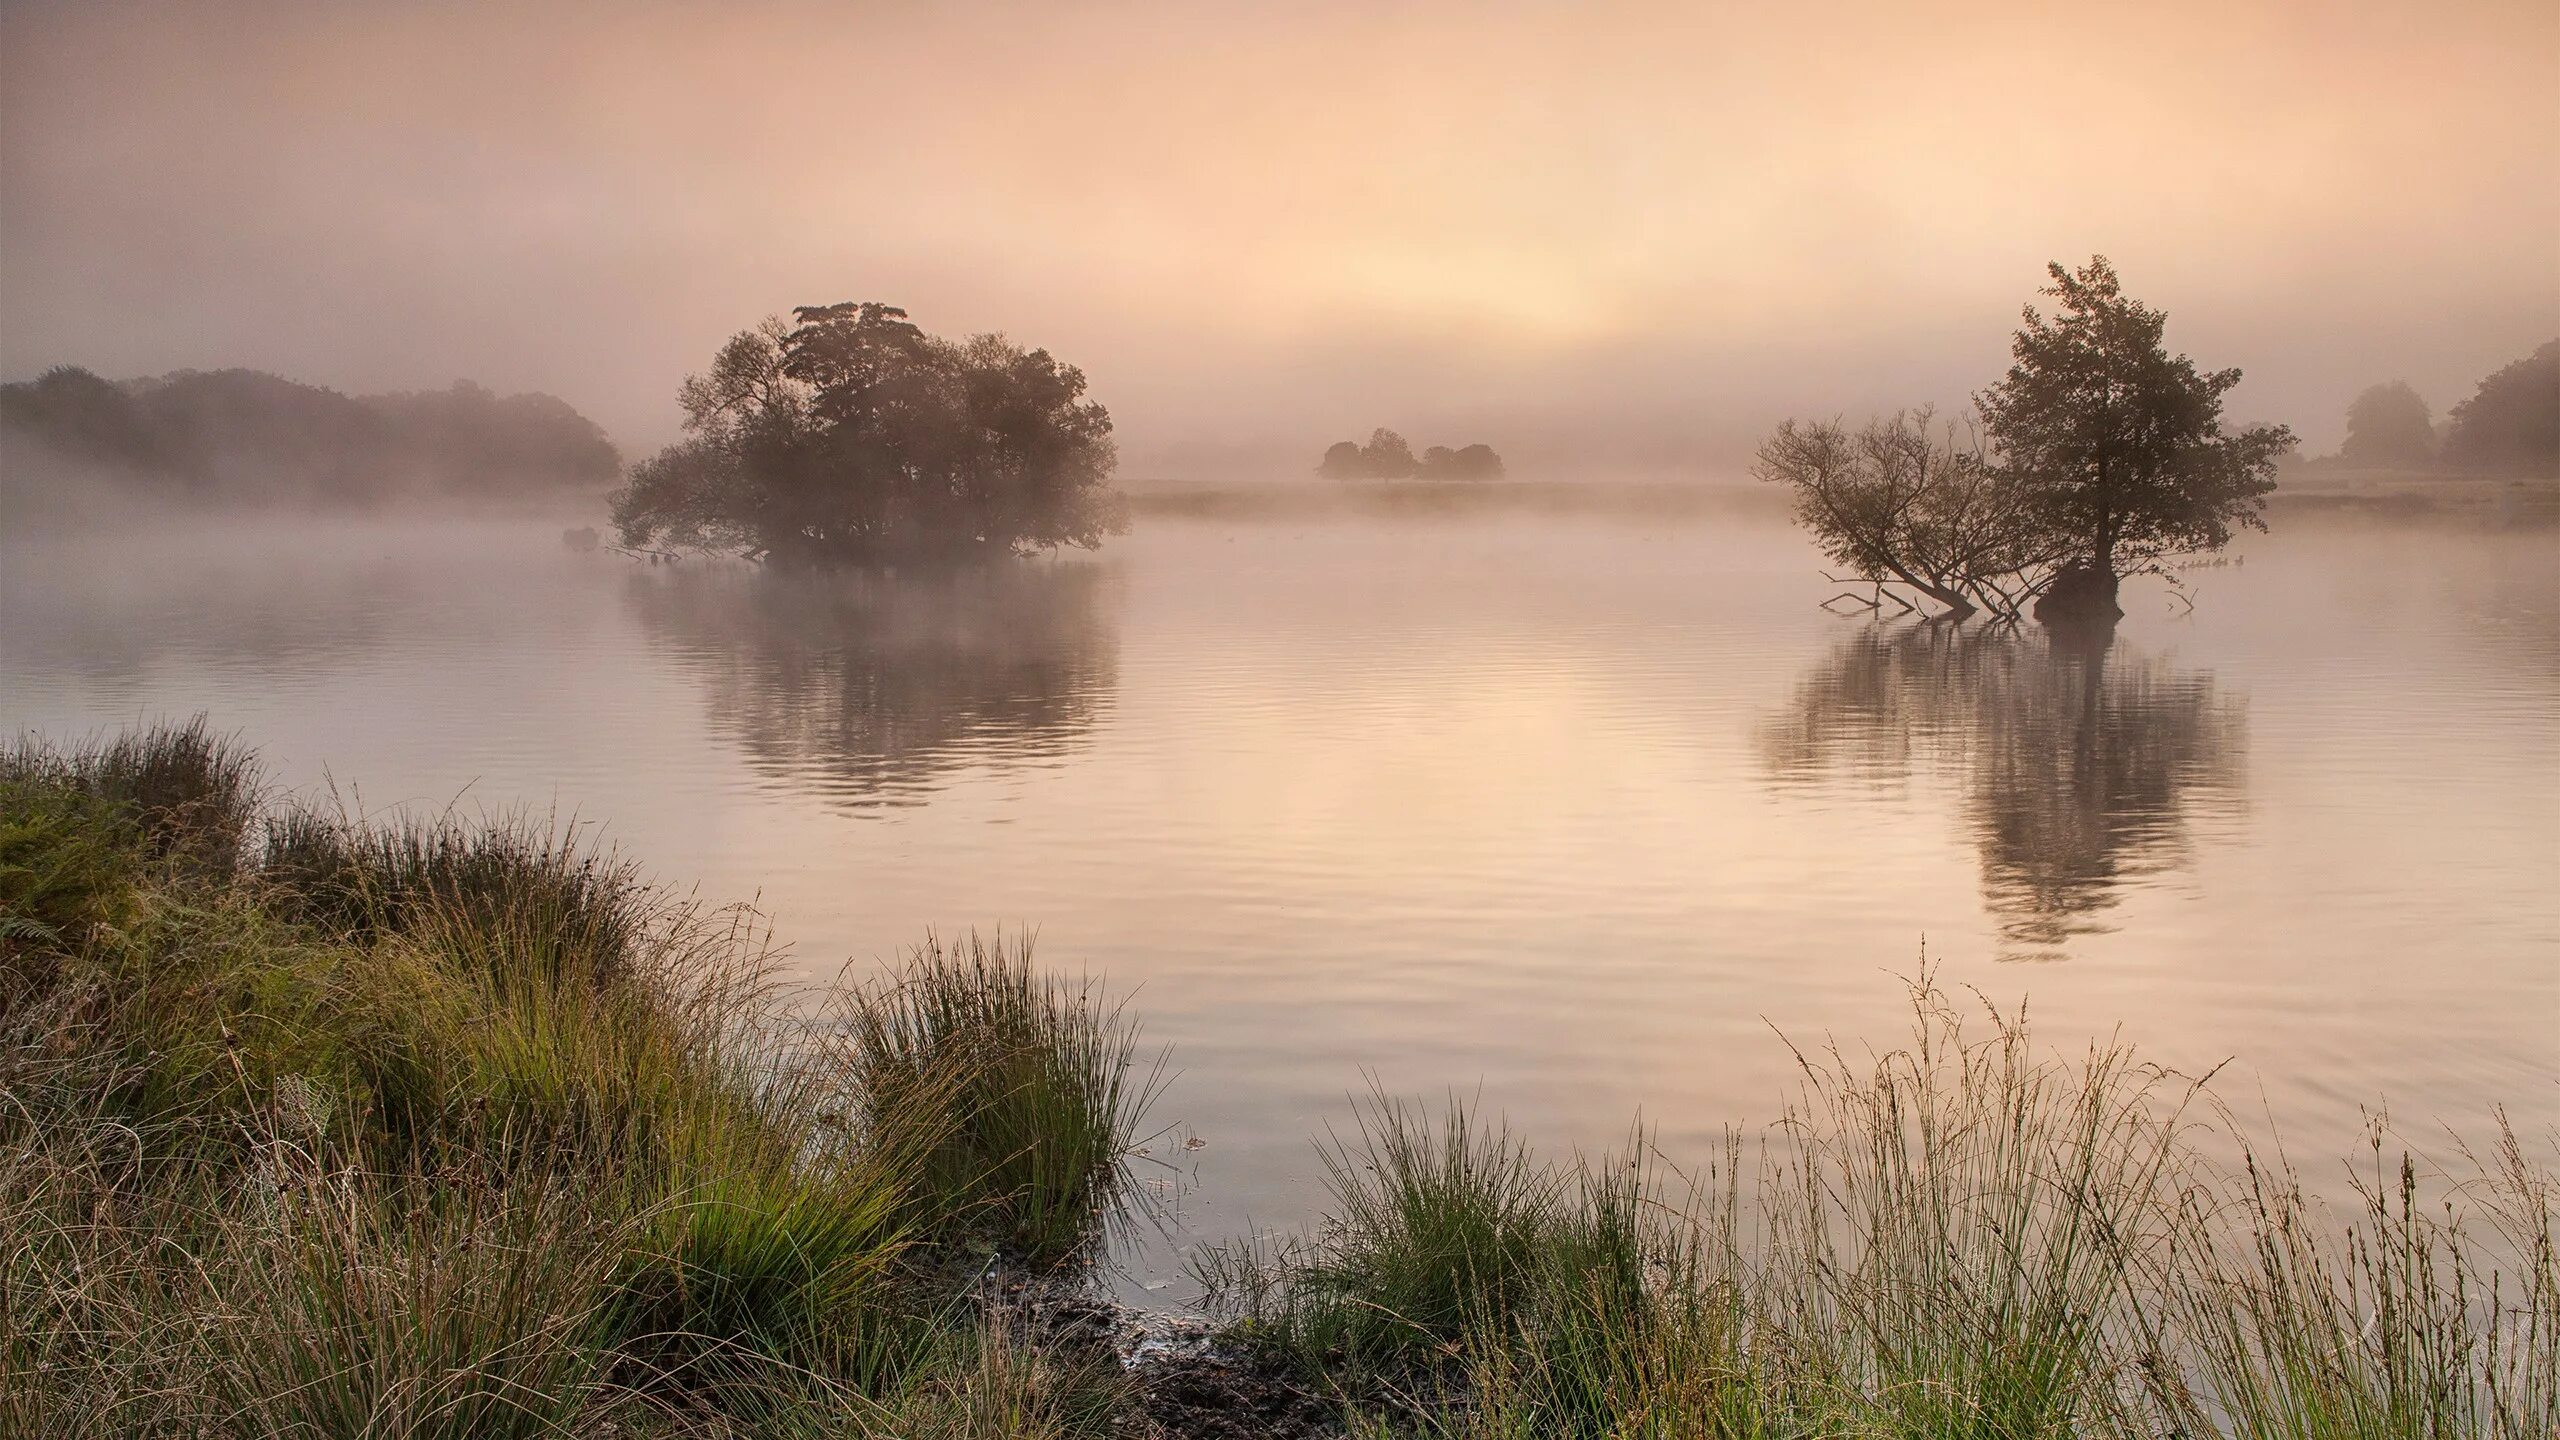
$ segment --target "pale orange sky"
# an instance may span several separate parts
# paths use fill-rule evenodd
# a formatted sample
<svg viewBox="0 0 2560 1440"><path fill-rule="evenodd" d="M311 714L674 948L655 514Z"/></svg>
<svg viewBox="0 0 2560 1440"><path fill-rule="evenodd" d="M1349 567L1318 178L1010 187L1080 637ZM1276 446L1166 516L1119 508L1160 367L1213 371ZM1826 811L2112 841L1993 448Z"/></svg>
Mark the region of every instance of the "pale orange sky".
<svg viewBox="0 0 2560 1440"><path fill-rule="evenodd" d="M1131 475L1307 460L1329 440L1392 424L1421 444L1485 440L1546 473L1637 464L1722 472L1775 417L1961 399L1999 373L2007 333L2049 259L2112 255L2134 293L2170 311L2172 346L2250 371L2234 408L2334 446L2345 400L2370 380L2409 378L2442 414L2486 371L2560 333L2560 5L1251 5L799 6L0 3L0 375L77 362L116 375L243 363L350 390L440 385L457 376L562 394L636 447L673 431L673 385L731 330L796 303L884 298L945 333L998 327L1083 365L1118 419Z"/></svg>

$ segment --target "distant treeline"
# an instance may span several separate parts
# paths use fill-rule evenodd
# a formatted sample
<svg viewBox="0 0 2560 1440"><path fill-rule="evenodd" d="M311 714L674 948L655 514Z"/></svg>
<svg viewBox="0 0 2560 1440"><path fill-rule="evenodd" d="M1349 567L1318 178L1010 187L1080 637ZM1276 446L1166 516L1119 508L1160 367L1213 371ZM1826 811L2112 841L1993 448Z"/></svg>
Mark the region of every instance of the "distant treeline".
<svg viewBox="0 0 2560 1440"><path fill-rule="evenodd" d="M65 365L29 382L0 385L0 486L40 499L48 491L221 502L368 502L413 494L484 497L612 485L619 475L621 457L599 426L556 397L535 393L502 396L466 380L444 390L352 396L249 369L194 371L117 382Z"/></svg>
<svg viewBox="0 0 2560 1440"><path fill-rule="evenodd" d="M2424 398L2403 380L2373 385L2357 396L2347 409L2348 434L2338 453L2309 464L2361 469L2440 470L2453 473L2542 478L2560 476L2560 338L2484 378L2473 395L2453 406L2440 430Z"/></svg>
<svg viewBox="0 0 2560 1440"><path fill-rule="evenodd" d="M1316 470L1321 476L1338 479L1490 479L1503 475L1503 462L1490 447L1479 442L1454 451L1444 446L1430 446L1417 458L1404 436L1383 427L1375 430L1366 446L1349 440L1338 442L1328 448Z"/></svg>

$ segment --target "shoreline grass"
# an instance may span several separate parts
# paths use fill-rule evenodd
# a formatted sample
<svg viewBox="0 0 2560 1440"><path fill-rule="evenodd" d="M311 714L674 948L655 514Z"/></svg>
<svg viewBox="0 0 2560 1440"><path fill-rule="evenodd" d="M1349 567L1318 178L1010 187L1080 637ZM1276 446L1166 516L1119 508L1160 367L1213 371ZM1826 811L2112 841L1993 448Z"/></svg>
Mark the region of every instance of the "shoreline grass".
<svg viewBox="0 0 2560 1440"><path fill-rule="evenodd" d="M359 818L261 802L252 760L193 722L67 750L20 744L0 764L0 1260L0 1433L433 1436L908 1434L940 1411L1035 1426L946 1432L1094 1435L1115 1397L1068 1355L1021 1358L1007 1318L951 1281L997 1257L1057 1264L1094 1247L1126 1190L1127 1139L1148 1095L1123 1077L1135 1034L1096 993L1035 983L1020 951L920 951L904 980L940 997L929 1077L885 1103L783 991L753 917L676 902L580 834L513 818ZM1020 1076L1041 1088L993 1165L951 1166L952 1132L1010 1104ZM942 1222L957 1215L1025 1217L996 1232ZM1063 1104L1083 1122L1071 1135L1038 1122ZM885 992L843 998L857 1017L889 1005Z"/></svg>
<svg viewBox="0 0 2560 1440"><path fill-rule="evenodd" d="M676 902L582 835L518 818L372 820L266 803L254 758L194 721L77 747L0 750L0 1433L233 1436L1082 1437L1150 1434L1150 1378L998 1293L1082 1285L1134 1195L1129 1163L1162 1072L1139 1053L1135 1020L1093 987L1037 971L1022 939L927 940L894 971L810 997L785 993L753 916ZM1510 1440L1514 1437L2423 1437L2549 1440L2560 1420L2560 1145L2498 1133L2436 1167L2377 1119L2344 1214L2312 1202L2279 1150L2221 1152L2240 1132L2204 1083L2155 1069L2115 1042L2070 1060L2038 1047L2025 1020L1921 975L1900 1046L1799 1050L1801 1090L1748 1163L1742 1137L1683 1174L1638 1131L1616 1155L1555 1161L1463 1102L1427 1109L1378 1093L1323 1147L1331 1217L1306 1235L1254 1237L1196 1256L1225 1321L1223 1357L1330 1396L1344 1434Z"/></svg>
<svg viewBox="0 0 2560 1440"><path fill-rule="evenodd" d="M1925 973L1912 984L1909 1040L1883 1053L1798 1052L1803 1085L1749 1169L1738 1136L1704 1173L1680 1177L1638 1137L1623 1156L1551 1164L1455 1102L1436 1119L1382 1100L1365 1109L1359 1139L1327 1147L1331 1210L1312 1235L1208 1250L1195 1268L1240 1341L1334 1386L1357 1434L1507 1440L1511 1437L2299 1437L2539 1440L2560 1425L2560 1142L2538 1156L2503 1121L2491 1149L2429 1174L2380 1120L2371 1126L2357 1213L2337 1217L2311 1201L2279 1153L2242 1148L2236 1164L2208 1157L2240 1132L2203 1083L2143 1065L2122 1043L2095 1046L2076 1064L2036 1048L2024 1015L1949 996Z"/></svg>

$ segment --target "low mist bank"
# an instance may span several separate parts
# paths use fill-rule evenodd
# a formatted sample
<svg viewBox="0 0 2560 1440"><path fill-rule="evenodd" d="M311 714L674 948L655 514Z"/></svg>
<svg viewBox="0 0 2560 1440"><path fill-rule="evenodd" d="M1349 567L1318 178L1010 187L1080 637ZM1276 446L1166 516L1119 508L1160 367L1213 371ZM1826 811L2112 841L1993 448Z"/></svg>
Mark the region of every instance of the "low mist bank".
<svg viewBox="0 0 2560 1440"><path fill-rule="evenodd" d="M1324 482L1250 480L1158 480L1123 484L1134 517L1211 519L1392 518L1528 514L1672 518L1727 513L1782 515L1785 500L1773 490L1756 484L1617 479L1538 481L1380 481Z"/></svg>

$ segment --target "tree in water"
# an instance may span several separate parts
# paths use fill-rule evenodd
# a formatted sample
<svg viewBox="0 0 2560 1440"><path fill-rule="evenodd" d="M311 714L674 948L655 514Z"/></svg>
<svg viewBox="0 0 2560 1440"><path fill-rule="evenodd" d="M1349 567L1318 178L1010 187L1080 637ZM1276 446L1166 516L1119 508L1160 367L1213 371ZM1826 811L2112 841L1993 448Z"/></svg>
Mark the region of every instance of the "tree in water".
<svg viewBox="0 0 2560 1440"><path fill-rule="evenodd" d="M679 391L687 437L636 466L612 502L614 522L626 546L736 552L777 561L867 563L1025 554L1064 545L1090 548L1126 527L1124 505L1108 483L1115 458L1108 413L1086 398L1082 372L992 333L955 341L929 336L892 305L849 303L796 309L790 325L774 318L725 342L706 373L688 377Z"/></svg>
<svg viewBox="0 0 2560 1440"><path fill-rule="evenodd" d="M2062 302L2051 320L2027 306L2007 377L1975 399L1986 445L1959 445L1952 429L1934 435L1928 410L1876 420L1855 433L1839 422L1786 422L1761 449L1753 473L1795 492L1797 516L1831 560L1878 587L1877 606L1899 585L1961 617L1980 611L2015 620L2030 603L2039 618L2058 623L2113 622L2120 577L2163 568L2175 556L2221 548L2237 526L2260 528L2277 461L2295 442L2281 425L2225 430L2221 399L2241 378L2237 369L2202 374L2186 356L2170 357L2160 342L2166 317L2121 295L2113 268L2099 256L2076 273L2052 264L2049 295Z"/></svg>
<svg viewBox="0 0 2560 1440"><path fill-rule="evenodd" d="M2460 467L2498 474L2560 476L2560 339L2554 339L2484 379L2473 396L2452 407L2444 449L2446 461Z"/></svg>
<svg viewBox="0 0 2560 1440"><path fill-rule="evenodd" d="M2295 443L2287 427L2260 425L2229 431L2221 422L2222 399L2242 378L2237 368L2206 372L2162 345L2165 315L2122 294L2115 268L2101 255L2077 271L2050 264L2051 285L2040 292L2058 302L2051 319L2029 304L2013 340L2013 365L2003 379L1976 399L1997 463L2015 476L2045 525L2074 544L2076 558L2053 582L2038 606L2038 615L2113 620L2120 577L2160 570L2171 558L2223 548L2238 527L2264 529L2264 497L2275 487L2275 464Z"/></svg>
<svg viewBox="0 0 2560 1440"><path fill-rule="evenodd" d="M2403 380L2370 386L2352 401L2347 412L2347 436L2340 449L2339 460L2348 464L2365 467L2422 469L2431 465L2435 457L2435 437L2431 414L2423 398Z"/></svg>

